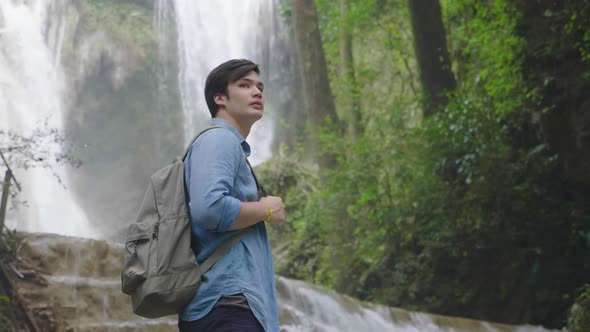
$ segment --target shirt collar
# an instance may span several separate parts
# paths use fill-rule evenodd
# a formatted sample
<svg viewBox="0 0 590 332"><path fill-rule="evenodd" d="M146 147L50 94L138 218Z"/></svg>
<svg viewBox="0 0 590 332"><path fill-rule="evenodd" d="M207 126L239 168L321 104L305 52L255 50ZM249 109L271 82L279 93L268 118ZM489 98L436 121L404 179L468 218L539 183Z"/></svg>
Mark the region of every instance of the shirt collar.
<svg viewBox="0 0 590 332"><path fill-rule="evenodd" d="M238 139L247 158L248 157L249 157L251 153L251 149L249 144L248 144L244 138L236 128L229 122L223 119L219 118L213 118L212 121L212 126L218 126L227 129L233 133Z"/></svg>

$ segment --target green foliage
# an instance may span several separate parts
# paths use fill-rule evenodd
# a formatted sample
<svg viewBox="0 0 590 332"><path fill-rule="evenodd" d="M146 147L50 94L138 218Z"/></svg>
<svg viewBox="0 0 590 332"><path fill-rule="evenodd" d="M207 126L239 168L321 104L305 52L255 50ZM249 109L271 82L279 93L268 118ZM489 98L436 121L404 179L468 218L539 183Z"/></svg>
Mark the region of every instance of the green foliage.
<svg viewBox="0 0 590 332"><path fill-rule="evenodd" d="M580 53L582 61L590 64L590 5L587 3L579 3L567 9L562 15L568 15L569 19L564 28L566 32L569 36L573 37L575 46ZM583 73L585 80L590 80L590 71L586 71ZM554 13L549 12L548 15L554 15Z"/></svg>
<svg viewBox="0 0 590 332"><path fill-rule="evenodd" d="M515 32L515 26L520 16L519 12L502 0L485 2L465 1L449 1L444 7L444 14L452 37L449 42L460 84L466 91L481 90L494 104L495 112L502 114L512 112L519 109L522 105L523 99L520 61L520 55L525 42Z"/></svg>
<svg viewBox="0 0 590 332"><path fill-rule="evenodd" d="M570 310L568 318L568 322L567 326L569 332L579 332L586 331L590 330L590 285L587 284L580 288L578 297L577 297L576 301Z"/></svg>
<svg viewBox="0 0 590 332"><path fill-rule="evenodd" d="M529 81L523 58L535 51L519 32L523 17L519 9L506 0L480 1L471 0L441 1L458 88L449 97L449 103L444 110L426 119L420 118L420 92L406 1L349 0L349 13L342 19L338 2L317 0L321 29L331 83L339 114L347 121L345 109L350 88L341 72L339 33L344 29L352 35L355 77L357 82L364 134L354 138L327 127L321 130L316 148L337 156L337 167L319 172L310 166L303 173L294 166L305 160L305 147L282 153L280 166L288 159L292 166L269 172L276 178L289 178L277 193L287 201L288 223L278 231L273 231L272 239L280 248L277 270L282 274L319 283L360 298L411 309L510 322L522 321L521 312L526 312L528 322L558 327L564 322L568 304L563 297L590 275L586 237L590 232L590 220L583 199L574 200L563 181L563 159L539 134L538 113L550 110L537 108L544 92ZM568 8L555 15L572 15L570 31L582 43L574 45L584 58L585 36L580 27L590 15L576 16Z"/></svg>
<svg viewBox="0 0 590 332"><path fill-rule="evenodd" d="M156 35L153 29L152 21L153 14L151 10L143 6L129 2L124 2L113 0L89 0L86 6L86 24L93 27L100 27L106 29L107 33L113 36L121 42L122 46L132 47L144 60L152 53L156 42Z"/></svg>

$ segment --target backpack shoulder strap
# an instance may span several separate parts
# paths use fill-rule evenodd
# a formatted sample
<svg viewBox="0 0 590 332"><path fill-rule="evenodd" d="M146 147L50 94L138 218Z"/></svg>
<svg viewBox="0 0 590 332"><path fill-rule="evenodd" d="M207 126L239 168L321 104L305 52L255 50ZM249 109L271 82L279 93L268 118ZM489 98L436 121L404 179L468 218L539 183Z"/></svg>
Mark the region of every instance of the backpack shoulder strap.
<svg viewBox="0 0 590 332"><path fill-rule="evenodd" d="M191 141L186 148L184 153L181 159L182 160L184 161L192 145L197 139L198 137L207 131L212 129L219 128L223 128L219 126L210 126L197 133Z"/></svg>
<svg viewBox="0 0 590 332"><path fill-rule="evenodd" d="M221 257L235 244L245 235L250 232L255 228L251 226L241 230L235 235L224 243L209 257L199 266L202 274L208 271L215 263Z"/></svg>
<svg viewBox="0 0 590 332"><path fill-rule="evenodd" d="M246 157L246 161L254 178L257 188L259 198L260 197L265 197L269 195L267 193L261 184L259 183L257 178L254 172L253 168L247 158Z"/></svg>

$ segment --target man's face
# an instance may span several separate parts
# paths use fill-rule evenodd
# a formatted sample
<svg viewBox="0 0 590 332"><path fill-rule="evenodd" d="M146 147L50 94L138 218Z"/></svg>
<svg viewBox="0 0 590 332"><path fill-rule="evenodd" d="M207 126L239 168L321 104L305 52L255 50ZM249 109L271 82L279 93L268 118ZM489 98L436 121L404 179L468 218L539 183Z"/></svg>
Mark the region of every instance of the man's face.
<svg viewBox="0 0 590 332"><path fill-rule="evenodd" d="M224 106L228 114L239 123L253 123L261 118L264 109L263 84L259 76L256 72L252 71L245 76L229 84L227 92L228 96L220 95L216 96L215 100L218 105Z"/></svg>

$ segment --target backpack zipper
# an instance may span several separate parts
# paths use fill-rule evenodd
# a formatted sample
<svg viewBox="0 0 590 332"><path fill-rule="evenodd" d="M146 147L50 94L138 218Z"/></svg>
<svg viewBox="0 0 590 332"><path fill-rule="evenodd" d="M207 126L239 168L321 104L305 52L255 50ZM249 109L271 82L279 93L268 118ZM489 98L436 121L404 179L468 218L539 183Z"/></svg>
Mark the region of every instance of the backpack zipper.
<svg viewBox="0 0 590 332"><path fill-rule="evenodd" d="M157 273L158 268L159 264L159 258L157 254L158 242L159 232L159 228L160 222L157 222L154 227L154 229L152 235L152 240L156 242L151 242L151 246L156 246L156 249L151 256L153 256L153 263L154 263L151 268L154 274Z"/></svg>
<svg viewBox="0 0 590 332"><path fill-rule="evenodd" d="M152 235L152 239L154 240L158 239L159 233L159 223L155 223L157 224L154 227L153 233Z"/></svg>

